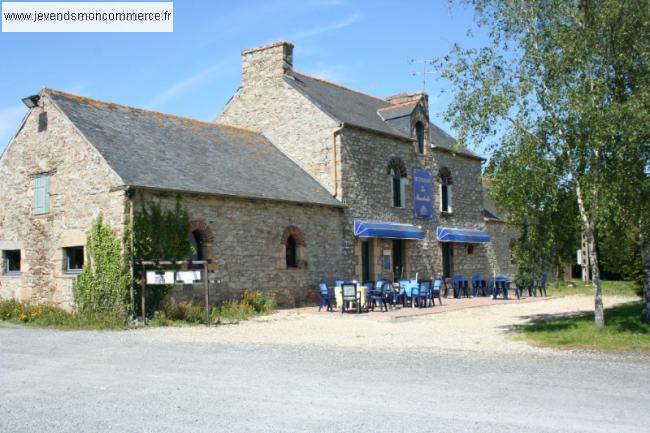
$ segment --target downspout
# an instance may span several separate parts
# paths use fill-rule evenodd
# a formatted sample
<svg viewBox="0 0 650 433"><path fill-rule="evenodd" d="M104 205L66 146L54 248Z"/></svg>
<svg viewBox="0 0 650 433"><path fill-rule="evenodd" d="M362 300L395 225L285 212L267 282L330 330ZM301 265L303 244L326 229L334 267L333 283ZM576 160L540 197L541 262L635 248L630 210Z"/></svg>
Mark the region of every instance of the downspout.
<svg viewBox="0 0 650 433"><path fill-rule="evenodd" d="M333 159L334 165L333 163L334 169L334 192L333 197L336 198L343 198L338 196L338 190L339 186L338 181L339 168L337 162L337 156L340 150L337 145L337 138L340 134L345 125L344 123L340 123L338 128L333 132L333 152L334 156ZM339 158L339 161L342 162L342 158Z"/></svg>
<svg viewBox="0 0 650 433"><path fill-rule="evenodd" d="M129 262L131 279L130 286L130 309L132 318L135 317L135 309L134 288L135 284L134 263L134 205L133 196L135 195L135 191L131 187L127 187L125 195L129 206L129 249L130 253Z"/></svg>

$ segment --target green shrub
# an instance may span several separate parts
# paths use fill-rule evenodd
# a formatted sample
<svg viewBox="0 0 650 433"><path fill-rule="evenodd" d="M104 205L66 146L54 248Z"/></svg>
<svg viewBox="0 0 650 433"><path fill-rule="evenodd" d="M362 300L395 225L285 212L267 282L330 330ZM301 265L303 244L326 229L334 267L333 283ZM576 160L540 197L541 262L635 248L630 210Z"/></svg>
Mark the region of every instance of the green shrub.
<svg viewBox="0 0 650 433"><path fill-rule="evenodd" d="M211 324L217 324L225 322L233 322L247 320L256 315L269 314L275 310L276 303L274 298L259 291L252 291L246 290L239 301L232 300L218 307L210 307L209 318ZM170 300L163 305L163 310L156 312L151 323L153 325L167 326L172 322L198 324L205 324L205 304L201 303L177 302Z"/></svg>
<svg viewBox="0 0 650 433"><path fill-rule="evenodd" d="M267 295L260 291L256 290L245 290L242 296L241 303L246 304L251 306L257 314L269 314L275 310L276 306L275 298L271 296Z"/></svg>
<svg viewBox="0 0 650 433"><path fill-rule="evenodd" d="M128 327L128 322L126 316L116 316L112 314L100 313L90 313L80 314L76 312L70 312L54 306L48 305L36 305L24 304L14 300L7 300L5 301L0 301L0 319L9 322L40 327L51 327L67 329L122 329Z"/></svg>
<svg viewBox="0 0 650 433"><path fill-rule="evenodd" d="M86 249L87 253L86 265L73 284L73 292L77 311L83 315L112 315L119 318L126 317L128 303L127 298L130 277L122 251L121 241L115 235L110 227L104 223L101 214L93 224L89 235Z"/></svg>

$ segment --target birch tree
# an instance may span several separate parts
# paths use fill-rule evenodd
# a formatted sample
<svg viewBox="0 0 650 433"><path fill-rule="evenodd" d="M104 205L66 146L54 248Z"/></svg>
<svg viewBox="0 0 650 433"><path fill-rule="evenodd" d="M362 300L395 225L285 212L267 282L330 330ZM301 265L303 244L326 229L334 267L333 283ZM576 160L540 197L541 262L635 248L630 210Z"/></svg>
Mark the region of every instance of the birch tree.
<svg viewBox="0 0 650 433"><path fill-rule="evenodd" d="M449 54L436 63L442 77L449 81L453 90L453 100L445 115L459 133L459 144L471 145L480 142L492 142L504 160L526 154L535 160L543 175L553 177L555 186L571 188L578 211L580 226L587 239L594 290L596 326L605 326L596 232L610 224L636 224L644 244L647 267L647 220L649 150L648 145L649 106L648 89L648 44L650 40L648 2L640 0L467 0L460 2L473 7L478 31L487 33L489 44L481 48L454 47ZM507 206L527 206L530 201L511 198Z"/></svg>

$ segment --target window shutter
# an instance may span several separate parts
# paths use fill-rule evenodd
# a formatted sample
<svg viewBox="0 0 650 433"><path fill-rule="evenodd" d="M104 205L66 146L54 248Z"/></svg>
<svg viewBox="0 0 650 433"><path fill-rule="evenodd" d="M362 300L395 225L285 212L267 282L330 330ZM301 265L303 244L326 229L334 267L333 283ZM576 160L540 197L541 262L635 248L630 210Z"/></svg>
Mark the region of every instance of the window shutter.
<svg viewBox="0 0 650 433"><path fill-rule="evenodd" d="M448 195L447 199L448 203L448 212L451 213L452 213L452 186L450 185L447 186Z"/></svg>
<svg viewBox="0 0 650 433"><path fill-rule="evenodd" d="M33 191L34 195L33 200L33 214L37 215L47 213L49 210L49 176L40 176L33 179Z"/></svg>

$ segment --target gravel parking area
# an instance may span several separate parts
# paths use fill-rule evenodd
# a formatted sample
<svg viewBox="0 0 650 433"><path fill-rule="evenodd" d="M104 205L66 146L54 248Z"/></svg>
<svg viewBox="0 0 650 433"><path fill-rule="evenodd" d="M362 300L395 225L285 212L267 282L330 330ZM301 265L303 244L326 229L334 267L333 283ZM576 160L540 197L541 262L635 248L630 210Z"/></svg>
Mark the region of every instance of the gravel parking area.
<svg viewBox="0 0 650 433"><path fill-rule="evenodd" d="M534 347L511 338L507 335L514 325L551 317L573 314L593 310L593 298L586 296L570 296L557 298L546 298L537 302L499 301L491 305L460 309L437 314L435 308L429 309L433 314L405 317L397 317L389 313L351 314L335 312L318 312L315 307L281 311L272 315L233 325L208 328L203 327L181 328L160 328L148 330L148 336L155 340L165 340L222 344L265 344L302 346L310 345L371 350L413 350L424 351L447 350L507 354L559 354L557 350ZM634 297L619 296L604 298L606 307L639 299Z"/></svg>
<svg viewBox="0 0 650 433"><path fill-rule="evenodd" d="M647 419L642 415L650 402L650 361L642 357L545 351L506 338L511 325L546 315L572 313L591 307L591 299L582 296L525 303L510 303L400 319L378 315L315 314L313 309L285 311L242 324L209 328L160 328L119 332L61 331L0 325L0 433L81 433L92 432L149 433L347 432L390 433L405 432L554 433L596 432L647 433ZM608 298L607 306L632 298Z"/></svg>

